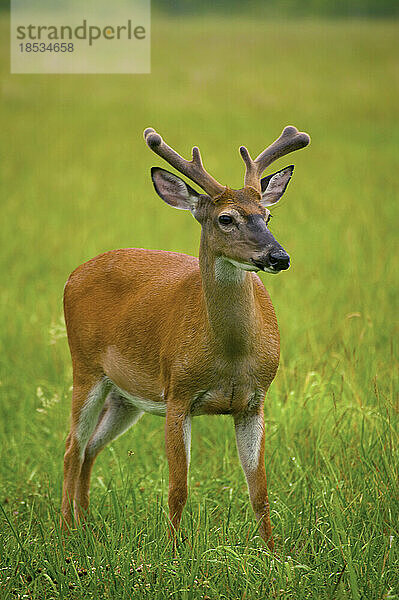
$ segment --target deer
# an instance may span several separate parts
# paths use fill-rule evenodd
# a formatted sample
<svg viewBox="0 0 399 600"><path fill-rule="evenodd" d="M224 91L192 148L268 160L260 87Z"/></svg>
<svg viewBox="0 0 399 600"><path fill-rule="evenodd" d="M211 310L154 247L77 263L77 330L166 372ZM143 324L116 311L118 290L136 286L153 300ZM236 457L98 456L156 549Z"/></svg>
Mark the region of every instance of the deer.
<svg viewBox="0 0 399 600"><path fill-rule="evenodd" d="M199 193L178 175L159 167L152 167L151 176L155 191L169 206L190 212L201 226L199 258L176 252L133 248L112 250L85 262L70 275L64 290L64 312L73 370L71 428L66 441L61 517L62 526L68 531L88 514L90 477L95 459L103 448L134 425L145 412L165 417L165 442L169 476L168 498L170 534L175 540L188 494L187 478L190 459L192 417L200 415L231 415L234 422L237 449L261 537L271 551L274 547L266 480L264 404L267 391L277 372L280 352L279 328L272 302L257 272L278 273L289 268L291 258L269 230L270 211L286 190L294 169L291 165L262 178L263 171L274 161L309 144L310 136L288 125L279 137L253 160L245 145L239 148L245 167L244 188L236 190L220 184L204 168L199 148L193 147L191 160L186 160L168 145L152 127L144 130L146 146L204 191Z"/></svg>

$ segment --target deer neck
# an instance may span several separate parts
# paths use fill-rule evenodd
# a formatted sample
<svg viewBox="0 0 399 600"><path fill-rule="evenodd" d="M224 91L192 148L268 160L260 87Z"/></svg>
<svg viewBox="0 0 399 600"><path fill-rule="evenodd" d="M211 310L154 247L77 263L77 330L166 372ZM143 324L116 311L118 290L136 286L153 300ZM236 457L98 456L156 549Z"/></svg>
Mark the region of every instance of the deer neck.
<svg viewBox="0 0 399 600"><path fill-rule="evenodd" d="M199 257L202 284L210 335L221 353L229 357L246 355L252 351L256 343L257 324L252 274L236 266L223 257L218 256L210 249L206 240L202 235Z"/></svg>

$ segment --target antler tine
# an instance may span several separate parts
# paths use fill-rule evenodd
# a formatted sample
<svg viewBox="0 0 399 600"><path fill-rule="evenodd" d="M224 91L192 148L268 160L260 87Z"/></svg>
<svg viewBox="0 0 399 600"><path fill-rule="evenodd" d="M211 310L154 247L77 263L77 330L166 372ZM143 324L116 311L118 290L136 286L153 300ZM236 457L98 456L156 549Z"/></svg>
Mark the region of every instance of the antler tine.
<svg viewBox="0 0 399 600"><path fill-rule="evenodd" d="M147 128L144 132L144 138L150 149L160 156L180 172L188 177L202 188L205 192L214 197L220 194L224 191L225 187L218 183L205 169L203 165L199 148L195 146L192 150L192 161L186 160L165 143L161 136L152 128Z"/></svg>
<svg viewBox="0 0 399 600"><path fill-rule="evenodd" d="M294 126L286 126L279 138L276 140L253 160L245 146L240 147L240 153L246 166L246 170L244 180L244 185L254 187L260 191L261 186L260 181L261 176L266 167L279 158L287 154L300 149L306 146L310 143L310 138L308 134L303 132L299 132Z"/></svg>

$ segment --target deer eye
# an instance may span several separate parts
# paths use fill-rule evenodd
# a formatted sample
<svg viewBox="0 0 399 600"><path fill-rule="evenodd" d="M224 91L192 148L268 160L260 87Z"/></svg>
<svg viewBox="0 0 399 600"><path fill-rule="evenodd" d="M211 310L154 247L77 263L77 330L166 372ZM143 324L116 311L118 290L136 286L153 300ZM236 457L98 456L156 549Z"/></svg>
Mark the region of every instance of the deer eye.
<svg viewBox="0 0 399 600"><path fill-rule="evenodd" d="M232 223L233 221L232 217L230 215L226 215L220 215L218 221L223 225L228 225Z"/></svg>

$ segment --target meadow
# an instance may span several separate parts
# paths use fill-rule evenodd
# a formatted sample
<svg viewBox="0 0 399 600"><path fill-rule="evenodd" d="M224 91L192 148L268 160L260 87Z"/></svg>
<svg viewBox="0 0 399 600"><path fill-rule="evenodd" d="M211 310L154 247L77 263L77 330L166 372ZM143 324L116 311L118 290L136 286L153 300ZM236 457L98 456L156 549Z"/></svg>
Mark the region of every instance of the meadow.
<svg viewBox="0 0 399 600"><path fill-rule="evenodd" d="M0 437L0 598L81 599L107 598L246 599L390 600L399 599L399 560L397 264L399 120L398 22L392 21L260 21L235 18L153 19L151 75L117 76L9 75L8 22L4 14L1 21L2 137L1 251L0 256ZM63 545L58 524L64 443L68 431L72 375L62 315L63 284L74 267L97 254L117 247L159 248L198 254L199 226L187 213L166 207L153 191L148 169L163 163L145 147L141 131L152 125L184 156L194 143L200 146L206 167L220 182L241 188L244 169L237 148L244 143L255 156L289 123L312 135L312 146L274 164L274 171L293 161L296 173L283 200L275 210L271 230L293 258L290 270L276 277L261 275L275 305L281 332L281 365L265 404L267 477L277 552L271 555L260 540L236 452L233 425L229 417L199 417L193 421L189 498L182 522L181 542L175 555L167 537L167 469L162 418L148 415L133 429L104 450L96 462L92 480L90 527L78 529Z"/></svg>

